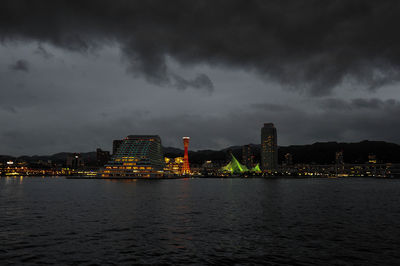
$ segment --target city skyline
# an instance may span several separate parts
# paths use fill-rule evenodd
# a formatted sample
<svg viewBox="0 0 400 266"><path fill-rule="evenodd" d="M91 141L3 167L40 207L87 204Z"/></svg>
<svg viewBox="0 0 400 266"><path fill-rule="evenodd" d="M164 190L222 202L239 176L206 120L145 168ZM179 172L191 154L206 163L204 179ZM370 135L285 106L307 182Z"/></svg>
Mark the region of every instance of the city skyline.
<svg viewBox="0 0 400 266"><path fill-rule="evenodd" d="M400 215L400 37L397 33L400 22L400 2L396 0L284 0L78 0L1 0L0 5L0 208L0 265L354 265L400 265L399 219Z"/></svg>
<svg viewBox="0 0 400 266"><path fill-rule="evenodd" d="M216 149L259 142L259 127L266 121L273 121L280 133L278 145L307 144L322 141L355 142L367 139L400 143L400 106L398 89L400 42L394 33L397 22L395 2L373 2L344 1L320 6L313 1L275 4L271 3L239 1L221 2L202 2L196 5L180 1L162 2L134 2L104 1L94 4L90 1L81 1L79 5L71 2L45 1L35 4L23 1L3 1L0 13L3 22L0 26L0 86L2 93L0 101L0 154L21 155L50 154L62 151L90 151L100 147L111 151L110 140L122 138L130 134L159 134L165 146L181 147L180 136L192 136L191 149Z"/></svg>

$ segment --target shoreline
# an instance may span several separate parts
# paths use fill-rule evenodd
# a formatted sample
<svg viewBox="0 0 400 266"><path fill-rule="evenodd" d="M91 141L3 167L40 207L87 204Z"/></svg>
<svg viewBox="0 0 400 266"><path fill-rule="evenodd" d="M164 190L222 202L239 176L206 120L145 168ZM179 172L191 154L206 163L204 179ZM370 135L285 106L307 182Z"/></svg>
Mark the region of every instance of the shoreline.
<svg viewBox="0 0 400 266"><path fill-rule="evenodd" d="M115 180L162 180L185 179L235 179L239 178L244 179L255 179L253 178L262 179L307 179L320 178L335 179L358 178L366 178L389 179L400 179L400 176L288 176L256 176L258 175L250 176L198 176L200 175L192 176L184 176L162 177L135 177L131 176L123 177L108 177L86 176L75 176L53 175L47 175L43 176L39 175L11 175L5 176L1 175L0 178L20 178L37 177L42 178L46 177L55 178L61 177L67 179L78 179Z"/></svg>
<svg viewBox="0 0 400 266"><path fill-rule="evenodd" d="M256 179L302 179L325 178L330 179L361 178L368 178L389 179L399 179L400 177L392 177L370 176L348 176L344 177L330 176L188 176L166 177L106 177L108 178L102 177L97 177L75 176L63 176L67 179L93 179L102 180L100 179L107 180L130 180L134 179L141 180L162 180L185 179Z"/></svg>

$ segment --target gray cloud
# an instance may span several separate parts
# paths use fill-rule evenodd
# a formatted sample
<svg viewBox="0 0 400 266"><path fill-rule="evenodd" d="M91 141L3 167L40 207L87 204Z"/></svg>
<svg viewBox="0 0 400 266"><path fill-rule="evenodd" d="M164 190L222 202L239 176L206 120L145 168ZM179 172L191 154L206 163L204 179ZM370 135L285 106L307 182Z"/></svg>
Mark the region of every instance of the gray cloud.
<svg viewBox="0 0 400 266"><path fill-rule="evenodd" d="M293 108L289 106L285 105L270 103L258 103L254 104L251 104L250 107L257 109L263 110L271 112L282 112L293 111Z"/></svg>
<svg viewBox="0 0 400 266"><path fill-rule="evenodd" d="M319 104L323 109L330 110L334 110L345 111L351 109L351 105L346 100L335 98L329 98L327 99L321 100Z"/></svg>
<svg viewBox="0 0 400 266"><path fill-rule="evenodd" d="M366 1L353 0L322 3L318 0L300 1L247 1L242 0L226 1L199 1L193 2L181 0L161 1L107 1L58 1L42 0L33 2L26 0L6 0L1 3L0 16L0 37L3 41L29 39L47 42L66 49L86 52L95 49L105 43L118 42L130 64L129 69L138 75L143 75L148 81L163 85L170 85L172 76L166 64L167 55L184 65L206 64L244 69L258 73L261 77L274 80L291 89L303 91L316 96L326 95L346 80L351 80L371 90L399 81L400 51L400 38L395 34L399 20L400 7L396 0L382 1L378 0ZM200 86L210 91L210 82L190 82L180 83L174 80L179 89L193 83L193 88Z"/></svg>
<svg viewBox="0 0 400 266"><path fill-rule="evenodd" d="M197 89L203 89L209 92L210 93L212 93L214 89L214 86L212 82L208 76L204 74L200 74L192 80L187 80L177 75L173 75L173 76L175 80L175 86L180 90L185 90L189 87L191 87Z"/></svg>
<svg viewBox="0 0 400 266"><path fill-rule="evenodd" d="M163 86L171 86L176 88L179 90L186 90L187 88L202 89L212 93L214 89L213 83L207 75L203 74L198 74L196 78L192 79L186 79L168 69L166 62L165 55L156 50L144 51L149 47L139 48L133 45L136 44L130 44L132 45L123 47L124 54L128 59L128 65L129 63L128 71L134 76L144 75L145 79L149 82Z"/></svg>
<svg viewBox="0 0 400 266"><path fill-rule="evenodd" d="M372 111L378 109L391 109L400 107L400 101L393 99L383 100L376 98L372 98L368 99L360 98L353 99L349 101L341 99L335 98L325 99L320 101L320 105L323 109L328 110L343 111L345 112L351 110L356 110L364 112L370 110Z"/></svg>
<svg viewBox="0 0 400 266"><path fill-rule="evenodd" d="M17 155L38 153L43 154L64 151L89 151L99 147L110 149L111 140L131 134L158 134L162 137L164 145L181 147L181 136L191 135L191 149L217 148L259 142L261 125L266 122L274 122L277 126L280 145L301 144L319 141L356 141L367 139L400 142L398 86L400 59L400 38L396 34L400 10L397 1L331 1L327 3L315 0L293 1L177 1L107 1L49 1L6 0L0 3L0 61L6 64L0 71L0 153ZM35 68L29 74L19 71L10 71L10 63L23 59Z"/></svg>
<svg viewBox="0 0 400 266"><path fill-rule="evenodd" d="M29 65L28 61L20 59L21 60L17 60L14 64L10 65L10 69L16 71L30 72L29 71Z"/></svg>

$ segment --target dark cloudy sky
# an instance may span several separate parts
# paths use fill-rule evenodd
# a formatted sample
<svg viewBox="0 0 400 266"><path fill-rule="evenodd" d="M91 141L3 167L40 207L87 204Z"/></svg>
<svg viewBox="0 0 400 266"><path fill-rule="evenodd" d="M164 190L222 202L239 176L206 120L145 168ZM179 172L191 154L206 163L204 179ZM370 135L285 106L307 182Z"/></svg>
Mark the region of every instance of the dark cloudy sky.
<svg viewBox="0 0 400 266"><path fill-rule="evenodd" d="M130 134L159 134L165 146L181 147L181 136L191 136L191 149L217 149L229 146L260 142L260 129L264 122L274 122L278 130L278 145L303 144L319 141L339 141L382 140L400 143L400 36L398 28L400 24L400 1L360 1L350 0L334 1L306 0L286 1L186 0L132 1L104 0L56 1L4 0L0 5L0 154L22 155L49 154L61 151L91 151L98 147L110 150L112 141Z"/></svg>

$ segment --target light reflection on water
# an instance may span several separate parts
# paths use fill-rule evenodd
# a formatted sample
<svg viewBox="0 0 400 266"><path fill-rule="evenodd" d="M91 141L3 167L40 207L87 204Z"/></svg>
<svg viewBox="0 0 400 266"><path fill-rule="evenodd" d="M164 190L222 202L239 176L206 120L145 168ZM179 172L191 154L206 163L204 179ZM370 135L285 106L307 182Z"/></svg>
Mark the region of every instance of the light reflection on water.
<svg viewBox="0 0 400 266"><path fill-rule="evenodd" d="M192 263L199 264L304 264L333 265L342 264L375 265L399 265L400 229L397 223L400 218L400 180L358 179L219 179L131 180L103 180L25 177L0 177L0 264L15 263L44 264L109 264L161 263L178 264Z"/></svg>

